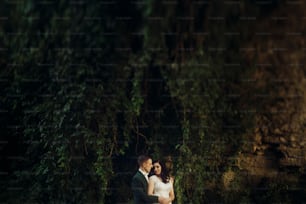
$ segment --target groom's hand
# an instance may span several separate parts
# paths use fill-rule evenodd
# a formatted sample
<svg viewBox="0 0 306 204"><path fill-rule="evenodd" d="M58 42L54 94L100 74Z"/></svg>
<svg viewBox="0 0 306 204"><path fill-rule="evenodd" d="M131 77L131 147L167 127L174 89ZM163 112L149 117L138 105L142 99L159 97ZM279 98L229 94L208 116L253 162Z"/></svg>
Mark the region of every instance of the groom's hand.
<svg viewBox="0 0 306 204"><path fill-rule="evenodd" d="M158 200L160 204L169 204L171 201L171 199L169 198L159 197Z"/></svg>

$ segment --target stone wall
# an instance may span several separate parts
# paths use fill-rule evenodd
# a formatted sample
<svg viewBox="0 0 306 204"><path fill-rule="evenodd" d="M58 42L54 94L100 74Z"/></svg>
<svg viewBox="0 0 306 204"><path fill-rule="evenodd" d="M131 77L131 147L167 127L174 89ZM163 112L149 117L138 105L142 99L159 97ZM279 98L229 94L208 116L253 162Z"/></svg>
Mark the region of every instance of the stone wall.
<svg viewBox="0 0 306 204"><path fill-rule="evenodd" d="M306 72L306 16L303 14L306 9L306 4L303 0L295 4L288 4L289 0L284 6L268 16L255 28L253 37L249 44L244 47L245 57L248 62L248 66L253 67L253 71L248 73L249 83L246 88L247 92L248 109L254 110L254 121L255 127L253 131L246 136L247 141L237 159L237 165L242 171L247 171L249 175L272 178L280 176L289 168L304 168L306 164L306 84L305 76Z"/></svg>

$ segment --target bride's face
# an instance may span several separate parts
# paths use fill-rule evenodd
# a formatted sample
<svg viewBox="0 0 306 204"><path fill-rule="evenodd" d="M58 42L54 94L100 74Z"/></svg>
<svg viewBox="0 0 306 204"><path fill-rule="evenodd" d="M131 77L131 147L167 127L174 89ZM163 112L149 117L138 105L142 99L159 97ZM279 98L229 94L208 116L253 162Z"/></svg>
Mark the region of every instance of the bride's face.
<svg viewBox="0 0 306 204"><path fill-rule="evenodd" d="M153 166L155 175L160 175L161 173L161 165L158 163L154 163Z"/></svg>

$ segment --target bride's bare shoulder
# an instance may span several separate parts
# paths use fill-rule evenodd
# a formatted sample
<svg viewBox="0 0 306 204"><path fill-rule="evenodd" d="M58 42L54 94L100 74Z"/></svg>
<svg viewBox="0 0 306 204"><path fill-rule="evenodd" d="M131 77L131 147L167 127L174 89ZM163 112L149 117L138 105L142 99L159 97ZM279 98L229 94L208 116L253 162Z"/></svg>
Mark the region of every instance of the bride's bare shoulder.
<svg viewBox="0 0 306 204"><path fill-rule="evenodd" d="M157 176L155 175L151 175L149 178L149 180L153 180L157 178Z"/></svg>

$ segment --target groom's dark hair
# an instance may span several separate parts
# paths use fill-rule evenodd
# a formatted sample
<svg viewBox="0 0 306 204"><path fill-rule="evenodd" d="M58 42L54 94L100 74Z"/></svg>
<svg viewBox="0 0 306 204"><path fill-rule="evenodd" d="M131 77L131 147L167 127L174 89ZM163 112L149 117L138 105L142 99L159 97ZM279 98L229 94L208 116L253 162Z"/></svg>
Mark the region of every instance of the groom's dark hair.
<svg viewBox="0 0 306 204"><path fill-rule="evenodd" d="M138 161L137 159L138 163L139 167L140 166L145 162L150 159L152 158L146 155L141 155L139 156L138 157Z"/></svg>

